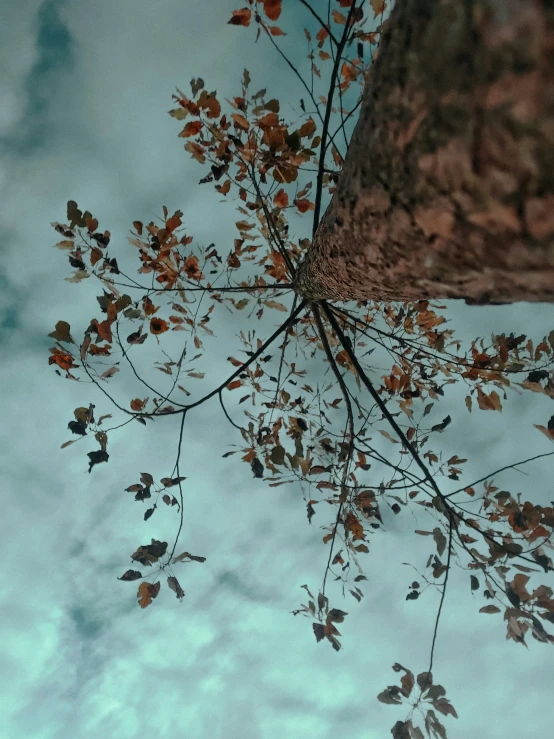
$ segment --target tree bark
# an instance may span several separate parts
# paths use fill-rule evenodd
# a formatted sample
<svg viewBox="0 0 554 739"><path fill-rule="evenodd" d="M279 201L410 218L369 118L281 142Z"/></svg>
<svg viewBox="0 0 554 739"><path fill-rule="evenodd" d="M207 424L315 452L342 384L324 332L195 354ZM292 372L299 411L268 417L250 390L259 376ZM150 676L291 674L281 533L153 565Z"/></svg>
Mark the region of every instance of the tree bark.
<svg viewBox="0 0 554 739"><path fill-rule="evenodd" d="M297 276L298 293L310 299L358 299L401 300L462 298L471 303L554 301L554 0L398 0L384 31L378 57L370 70L364 90L360 114L335 192Z"/></svg>

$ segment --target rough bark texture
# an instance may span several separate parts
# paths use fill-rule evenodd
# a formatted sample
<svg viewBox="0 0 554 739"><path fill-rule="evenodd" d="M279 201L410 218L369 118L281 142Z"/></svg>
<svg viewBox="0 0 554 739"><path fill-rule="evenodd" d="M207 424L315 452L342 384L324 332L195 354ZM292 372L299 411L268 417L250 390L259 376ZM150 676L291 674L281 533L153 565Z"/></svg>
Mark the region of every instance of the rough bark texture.
<svg viewBox="0 0 554 739"><path fill-rule="evenodd" d="M380 53L367 78L360 115L337 187L298 277L298 292L311 299L359 299L408 300L426 298L464 298L469 302L554 301L554 0L398 0L383 36Z"/></svg>

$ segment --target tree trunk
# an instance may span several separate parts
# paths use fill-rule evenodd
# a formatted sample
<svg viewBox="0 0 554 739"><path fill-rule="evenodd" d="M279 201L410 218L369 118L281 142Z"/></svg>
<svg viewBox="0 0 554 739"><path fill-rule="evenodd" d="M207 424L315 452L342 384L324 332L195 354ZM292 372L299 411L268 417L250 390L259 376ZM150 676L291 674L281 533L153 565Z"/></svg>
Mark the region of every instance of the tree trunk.
<svg viewBox="0 0 554 739"><path fill-rule="evenodd" d="M383 33L381 49L366 81L360 114L337 187L298 275L298 292L309 299L361 299L400 300L462 298L471 303L554 301L554 0L398 0Z"/></svg>

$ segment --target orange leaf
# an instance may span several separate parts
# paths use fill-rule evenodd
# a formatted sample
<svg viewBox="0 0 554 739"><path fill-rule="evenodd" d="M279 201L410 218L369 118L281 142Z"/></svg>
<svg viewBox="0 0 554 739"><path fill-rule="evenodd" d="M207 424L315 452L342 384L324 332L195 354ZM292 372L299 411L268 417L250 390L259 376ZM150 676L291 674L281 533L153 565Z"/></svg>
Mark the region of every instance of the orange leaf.
<svg viewBox="0 0 554 739"><path fill-rule="evenodd" d="M189 137L198 134L202 128L202 123L199 121L192 121L187 123L181 132L179 133L179 137Z"/></svg>
<svg viewBox="0 0 554 739"><path fill-rule="evenodd" d="M166 229L168 233L172 233L174 230L180 226L182 222L180 216L174 215L166 221Z"/></svg>
<svg viewBox="0 0 554 739"><path fill-rule="evenodd" d="M204 153L204 148L198 144L190 141L185 144L185 148L192 156L195 160L204 165L206 159Z"/></svg>
<svg viewBox="0 0 554 739"><path fill-rule="evenodd" d="M529 537L527 541L532 542L541 537L549 537L549 532L544 526L540 525L535 528Z"/></svg>
<svg viewBox="0 0 554 739"><path fill-rule="evenodd" d="M231 382L226 386L228 390L232 390L237 388L241 386L243 381L239 380L235 380Z"/></svg>
<svg viewBox="0 0 554 739"><path fill-rule="evenodd" d="M337 10L333 10L332 13L333 21L339 25L345 25L347 20L345 16Z"/></svg>
<svg viewBox="0 0 554 739"><path fill-rule="evenodd" d="M90 256L91 266L95 266L95 265L103 256L102 252L99 248L95 247L93 247L90 253Z"/></svg>
<svg viewBox="0 0 554 739"><path fill-rule="evenodd" d="M243 8L238 10L233 11L232 18L227 23L238 26L243 26L247 27L250 25L251 15L251 10L247 8Z"/></svg>
<svg viewBox="0 0 554 739"><path fill-rule="evenodd" d="M55 364L62 369L67 371L71 368L75 366L73 363L73 359L71 355L61 353L57 353L49 358L49 364Z"/></svg>
<svg viewBox="0 0 554 739"><path fill-rule="evenodd" d="M138 399L133 399L130 404L131 409L135 411L139 411L142 410L146 403L146 400L142 400L137 398Z"/></svg>
<svg viewBox="0 0 554 739"><path fill-rule="evenodd" d="M219 193L225 195L229 192L231 183L230 180L226 180L223 184L224 185L217 185L215 188Z"/></svg>
<svg viewBox="0 0 554 739"><path fill-rule="evenodd" d="M281 13L282 9L282 0L263 0L264 4L264 11L266 15L270 20L274 21L278 19Z"/></svg>
<svg viewBox="0 0 554 739"><path fill-rule="evenodd" d="M307 212L309 210L315 210L315 204L306 199L295 199L294 202L300 212L303 213Z"/></svg>
<svg viewBox="0 0 554 739"><path fill-rule="evenodd" d="M98 334L101 339L112 343L112 336L110 322L108 319L98 324Z"/></svg>
<svg viewBox="0 0 554 739"><path fill-rule="evenodd" d="M316 130L316 125L313 119L310 117L304 122L298 131L299 137L312 137Z"/></svg>
<svg viewBox="0 0 554 739"><path fill-rule="evenodd" d="M143 309L146 315L151 315L155 313L159 308L159 306L155 306L152 301L148 296L143 299Z"/></svg>
<svg viewBox="0 0 554 739"><path fill-rule="evenodd" d="M554 429L549 429L546 427L542 425L534 424L534 427L541 431L542 433L550 439L554 441Z"/></svg>
<svg viewBox="0 0 554 739"><path fill-rule="evenodd" d="M386 8L386 4L385 0L370 0L371 6L374 12L374 17L376 17L384 12Z"/></svg>
<svg viewBox="0 0 554 739"><path fill-rule="evenodd" d="M280 208L284 208L288 206L288 196L284 189L280 188L276 193L273 200L275 205Z"/></svg>
<svg viewBox="0 0 554 739"><path fill-rule="evenodd" d="M154 334L160 334L165 332L169 330L169 326L167 322L159 317L152 317L150 324L150 332Z"/></svg>
<svg viewBox="0 0 554 739"><path fill-rule="evenodd" d="M322 45L329 34L327 30L326 29L322 27L318 32L316 35L316 39L318 40L320 46Z"/></svg>
<svg viewBox="0 0 554 739"><path fill-rule="evenodd" d="M250 125L246 118L240 114L236 113L231 116L234 121L236 126L241 129L248 131L250 126Z"/></svg>
<svg viewBox="0 0 554 739"><path fill-rule="evenodd" d="M351 532L354 539L357 540L363 538L363 527L355 515L350 511L347 514L345 521L345 528Z"/></svg>
<svg viewBox="0 0 554 739"><path fill-rule="evenodd" d="M486 395L481 389L480 386L477 386L477 396L479 408L486 410L495 410L502 411L502 407L499 395L496 391L492 391L490 395Z"/></svg>
<svg viewBox="0 0 554 739"><path fill-rule="evenodd" d="M153 599L157 597L160 589L160 583L154 583L142 582L139 587L138 590L139 605L144 608L151 604Z"/></svg>
<svg viewBox="0 0 554 739"><path fill-rule="evenodd" d="M86 219L86 226L90 234L97 230L98 226L98 222L95 218L89 217L87 218Z"/></svg>
<svg viewBox="0 0 554 739"><path fill-rule="evenodd" d="M279 27L275 26L271 26L270 25L269 30L272 36L282 36L287 35Z"/></svg>

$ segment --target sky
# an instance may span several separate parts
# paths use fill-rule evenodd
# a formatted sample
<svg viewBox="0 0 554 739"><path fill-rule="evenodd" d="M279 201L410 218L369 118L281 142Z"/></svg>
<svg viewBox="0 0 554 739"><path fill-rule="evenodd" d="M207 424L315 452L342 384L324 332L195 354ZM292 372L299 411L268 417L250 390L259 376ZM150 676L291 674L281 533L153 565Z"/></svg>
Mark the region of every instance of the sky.
<svg viewBox="0 0 554 739"><path fill-rule="evenodd" d="M116 580L130 565L129 554L152 537L168 541L177 519L169 509L145 524L142 511L123 490L147 470L157 478L172 474L177 425L169 418L110 437L110 462L87 473L85 452L78 446L61 449L74 408L95 402L97 416L112 409L91 387L61 380L47 364L50 331L61 318L85 330L98 289L91 279L78 285L64 281L69 269L50 222L65 221L66 201L74 199L112 232L115 256L124 263L135 255L126 238L133 219L148 222L166 205L170 211L182 208L187 229L200 244L216 243L224 254L235 235L233 206L219 205L211 186L197 186L203 171L183 150L177 124L167 113L175 87L187 90L190 78L201 75L221 99L237 94L244 66L249 67L255 88L271 85L278 97L301 96L283 61L251 31L226 25L235 2L95 0L94 7L79 0L4 0L0 30L0 223L3 258L0 263L0 341L2 429L1 465L4 495L1 684L4 734L8 739L137 738L152 733L163 739L312 739L383 739L404 715L404 709L378 703L375 695L397 679L390 666L397 661L416 672L426 670L438 595L429 591L416 602L404 599L415 572L402 562L421 567L429 552L428 541L411 533L423 523L407 516L385 516L385 532L372 538L361 604L332 590L331 605L349 613L341 630L342 651L314 640L310 620L290 613L306 600L302 584L317 592L328 556L320 527L332 521L319 511L309 527L301 491L292 485L272 489L235 458L221 458L241 436L223 420L217 404L205 405L185 428L182 474L186 475L183 549L206 557L206 563L182 564L178 576L186 594L181 604L165 586L152 606L143 610L136 605L136 584ZM445 719L450 739L476 735L494 739L546 735L551 729L552 649L529 638L528 649L507 641L501 617L478 614L482 601L470 593L468 573L453 570L439 630L434 672L461 717ZM469 459L463 483L529 455L552 451L551 442L532 427L554 413L550 397L511 393L502 413L468 413L458 390L441 400L437 420L451 412L454 421L440 439L444 449ZM479 308L450 303L446 313L458 335L467 338L511 331L539 338L554 328L554 308L545 304ZM510 490L547 504L552 498L552 468L547 459L495 477ZM228 368L216 361L240 349L236 313L221 317L202 391ZM307 15L295 7L299 28L282 41L293 54ZM126 398L131 380L122 374L113 385ZM269 335L277 319L270 317L258 330Z"/></svg>

